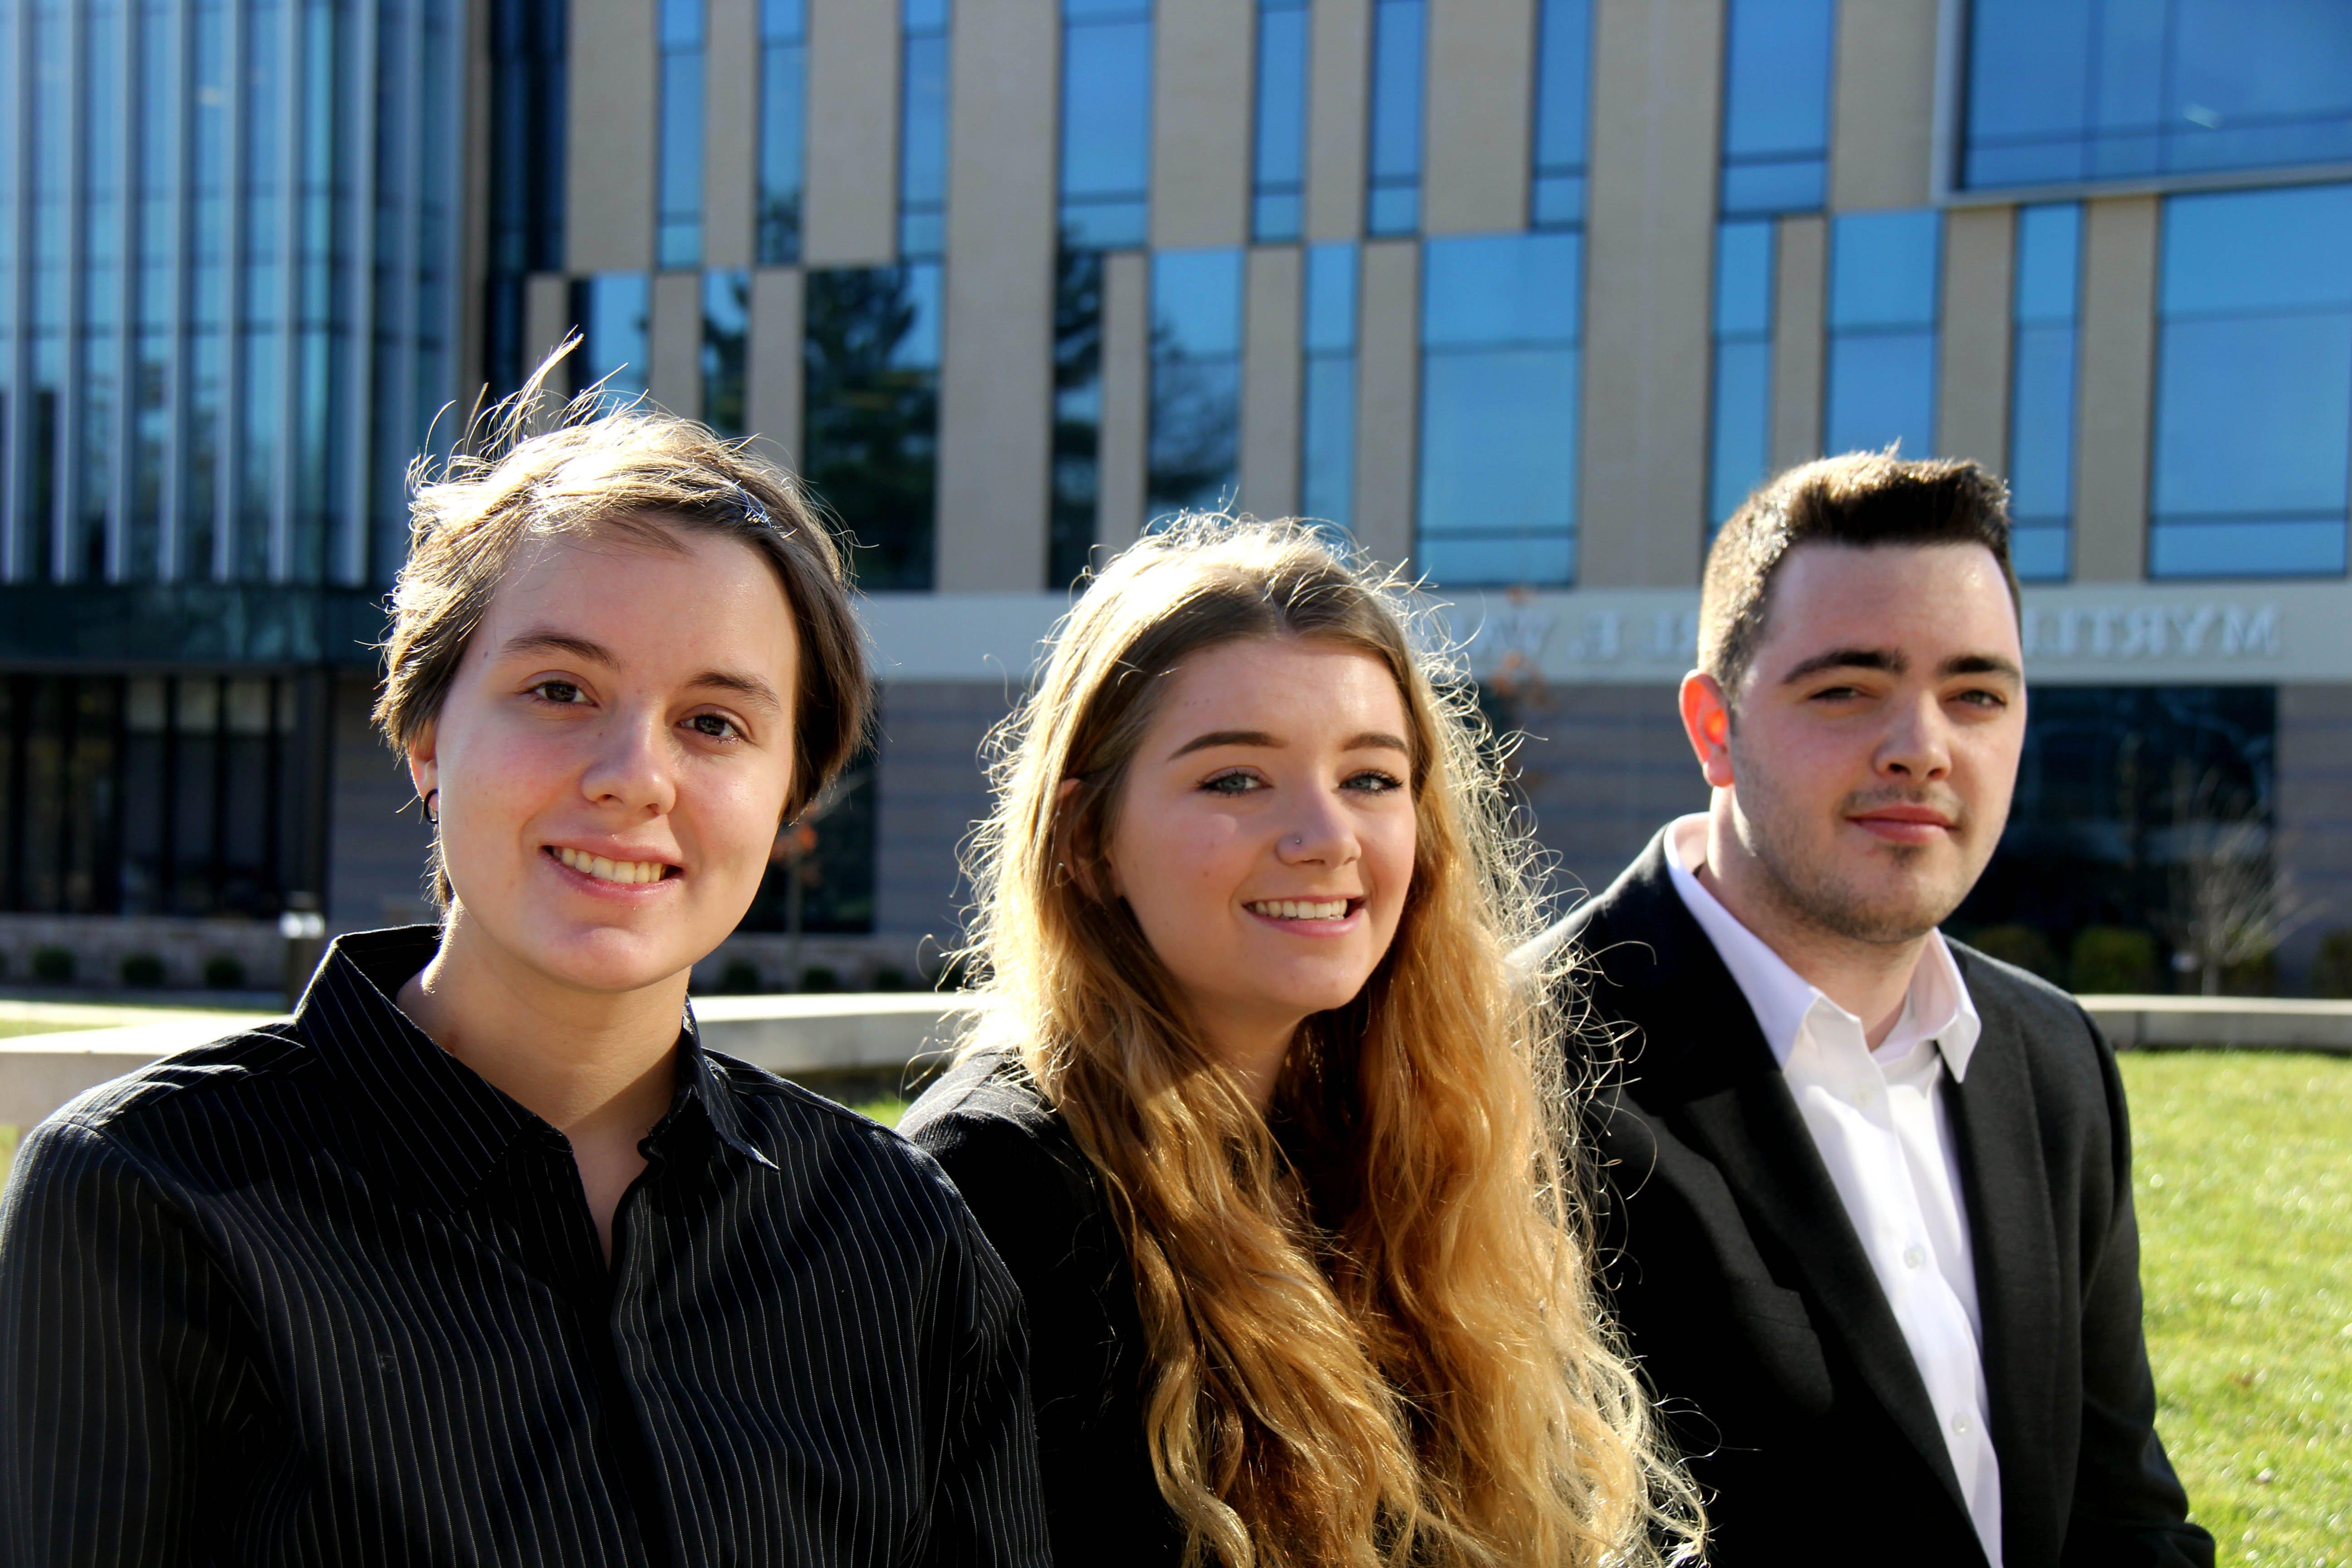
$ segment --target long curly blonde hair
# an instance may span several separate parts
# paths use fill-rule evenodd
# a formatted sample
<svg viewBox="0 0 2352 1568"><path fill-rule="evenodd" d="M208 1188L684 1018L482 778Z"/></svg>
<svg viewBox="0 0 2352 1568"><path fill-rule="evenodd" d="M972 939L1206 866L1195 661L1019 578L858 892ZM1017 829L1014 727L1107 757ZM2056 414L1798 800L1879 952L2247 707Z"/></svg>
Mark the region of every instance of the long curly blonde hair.
<svg viewBox="0 0 2352 1568"><path fill-rule="evenodd" d="M1646 1403L1592 1297L1587 1228L1569 1168L1572 1144L1557 1008L1507 958L1540 924L1535 852L1506 801L1500 755L1462 672L1411 637L1408 601L1300 524L1192 516L1136 544L1106 566L1057 630L1041 681L992 740L994 810L971 844L980 1005L966 1048L1013 1047L1102 1177L1132 1267L1148 1346L1146 1436L1160 1490L1188 1533L1187 1562L1239 1568L1642 1563L1681 1554L1697 1540L1696 1500L1654 1436ZM1390 952L1353 1004L1307 1020L1264 1116L1212 1055L1131 915L1112 897L1104 855L1129 767L1173 670L1203 647L1280 636L1338 643L1378 658L1394 676L1410 719L1417 839L1412 889Z"/></svg>

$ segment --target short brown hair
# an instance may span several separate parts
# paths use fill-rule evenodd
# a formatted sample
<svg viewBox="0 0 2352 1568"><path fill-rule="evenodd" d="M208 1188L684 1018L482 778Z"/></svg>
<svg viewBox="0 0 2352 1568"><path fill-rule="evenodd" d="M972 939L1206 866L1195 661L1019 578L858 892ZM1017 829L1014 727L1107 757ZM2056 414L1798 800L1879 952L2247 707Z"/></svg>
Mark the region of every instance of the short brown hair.
<svg viewBox="0 0 2352 1568"><path fill-rule="evenodd" d="M591 393L565 407L553 428L526 435L544 380L565 351L559 349L517 395L475 423L482 441L435 468L421 458L414 469L409 552L392 591L385 679L373 717L391 746L404 753L439 712L469 641L525 542L539 538L616 532L657 548L673 547L669 528L715 532L751 544L773 569L793 614L800 651L787 821L801 813L862 746L870 710L870 681L862 636L851 606L842 547L793 477L706 426L635 404L614 409ZM451 891L436 841L430 872L435 897L445 908Z"/></svg>
<svg viewBox="0 0 2352 1568"><path fill-rule="evenodd" d="M1981 544L1993 554L2016 607L2020 591L2011 559L2007 486L1980 465L1966 459L1903 460L1889 452L1857 452L1812 461L1784 471L1760 485L1722 527L1707 556L1700 597L1698 666L1733 696L1765 637L1770 583L1790 552L1802 543L1828 543L1861 549L1889 545Z"/></svg>

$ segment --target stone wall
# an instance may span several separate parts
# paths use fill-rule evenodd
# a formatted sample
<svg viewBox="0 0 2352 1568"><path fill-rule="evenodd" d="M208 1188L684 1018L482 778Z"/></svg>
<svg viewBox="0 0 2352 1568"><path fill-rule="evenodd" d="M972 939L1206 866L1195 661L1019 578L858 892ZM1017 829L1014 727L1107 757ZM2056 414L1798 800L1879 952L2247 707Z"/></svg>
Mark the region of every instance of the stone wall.
<svg viewBox="0 0 2352 1568"><path fill-rule="evenodd" d="M244 972L239 990L274 990L281 987L286 948L274 920L202 919L160 916L0 914L0 982L13 987L35 984L34 955L43 948L62 948L75 956L74 985L120 991L123 960L138 954L161 959L164 969L160 989L191 992L205 987L205 966L217 957L234 958Z"/></svg>

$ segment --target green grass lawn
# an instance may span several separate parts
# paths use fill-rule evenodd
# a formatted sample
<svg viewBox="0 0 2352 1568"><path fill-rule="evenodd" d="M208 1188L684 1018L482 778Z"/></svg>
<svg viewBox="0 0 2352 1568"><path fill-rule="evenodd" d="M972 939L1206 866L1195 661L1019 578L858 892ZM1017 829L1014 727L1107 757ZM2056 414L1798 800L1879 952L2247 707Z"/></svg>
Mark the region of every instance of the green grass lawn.
<svg viewBox="0 0 2352 1568"><path fill-rule="evenodd" d="M2122 1061L2133 1113L2147 1332L2160 1404L2159 1430L2189 1490L2195 1515L2221 1542L2220 1562L2301 1567L2352 1565L2352 1060L2300 1055L2129 1054Z"/></svg>
<svg viewBox="0 0 2352 1568"><path fill-rule="evenodd" d="M96 1025L74 1024L62 1024L32 1019L0 1017L0 1038L102 1026Z"/></svg>
<svg viewBox="0 0 2352 1568"><path fill-rule="evenodd" d="M2221 1543L2221 1562L2286 1568L2352 1568L2352 1060L2301 1055L2199 1053L2131 1054L2122 1060L2134 1115L2147 1331L2159 1395L2161 1433L2189 1490L2195 1513ZM895 1125L905 1100L859 1097L853 1109ZM0 1128L0 1171L16 1142L15 1129Z"/></svg>

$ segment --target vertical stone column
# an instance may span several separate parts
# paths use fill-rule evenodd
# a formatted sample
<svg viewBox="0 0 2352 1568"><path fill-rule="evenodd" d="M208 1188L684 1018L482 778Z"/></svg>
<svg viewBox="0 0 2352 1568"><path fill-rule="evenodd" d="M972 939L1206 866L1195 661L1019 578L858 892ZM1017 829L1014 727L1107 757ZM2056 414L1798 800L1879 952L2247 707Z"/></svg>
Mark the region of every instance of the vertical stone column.
<svg viewBox="0 0 2352 1568"><path fill-rule="evenodd" d="M657 8L645 0L572 0L568 42L565 266L574 274L648 269L653 265L658 52L655 26Z"/></svg>
<svg viewBox="0 0 2352 1568"><path fill-rule="evenodd" d="M1812 215L1782 218L1776 232L1775 285L1769 449L1770 468L1776 472L1822 454L1828 234L1826 219Z"/></svg>
<svg viewBox="0 0 2352 1568"><path fill-rule="evenodd" d="M803 275L797 268L763 268L753 274L746 372L747 425L769 458L796 469L803 451Z"/></svg>
<svg viewBox="0 0 2352 1568"><path fill-rule="evenodd" d="M879 265L896 256L899 82L899 6L878 0L810 0L808 20L808 123L803 258L811 266ZM959 26L969 25L962 12L985 9L965 6L957 16ZM1034 89L1036 72L1024 73Z"/></svg>
<svg viewBox="0 0 2352 1568"><path fill-rule="evenodd" d="M1530 175L1537 26L1535 0L1432 0L1428 16L1428 58L1423 189L1424 230L1432 234L1500 231L1526 226Z"/></svg>
<svg viewBox="0 0 2352 1568"><path fill-rule="evenodd" d="M1833 210L1923 206L1930 201L1939 6L1922 0L1839 0L1836 27L1836 55L1832 117L1831 195Z"/></svg>
<svg viewBox="0 0 2352 1568"><path fill-rule="evenodd" d="M648 390L653 402L665 410L691 419L701 416L701 273L688 270L656 273L650 300Z"/></svg>
<svg viewBox="0 0 2352 1568"><path fill-rule="evenodd" d="M754 260L755 207L760 118L758 99L761 57L758 0L707 0L705 132L704 254L706 266L716 268L747 268Z"/></svg>
<svg viewBox="0 0 2352 1568"><path fill-rule="evenodd" d="M1248 231L1255 15L1254 0L1157 0L1154 12L1150 236L1154 247L1228 247L1244 244Z"/></svg>
<svg viewBox="0 0 2352 1568"><path fill-rule="evenodd" d="M1107 257L1104 269L1097 540L1107 552L1116 552L1140 536L1147 508L1150 404L1150 267L1146 254L1128 250Z"/></svg>
<svg viewBox="0 0 2352 1568"><path fill-rule="evenodd" d="M1600 0L1596 20L1586 300L1606 301L1607 310L1585 312L1580 508L1580 580L1593 586L1672 585L1696 581L1705 525L1712 283L1723 22L1722 5L1677 0Z"/></svg>
<svg viewBox="0 0 2352 1568"><path fill-rule="evenodd" d="M1244 512L1262 517L1288 516L1298 510L1301 441L1303 254L1297 247L1266 247L1251 251L1247 264L1243 406L1244 411L1238 506Z"/></svg>
<svg viewBox="0 0 2352 1568"><path fill-rule="evenodd" d="M2076 576L2084 582L2138 581L2146 573L2160 207L2155 195L2133 195L2085 203L2084 299L2080 326L2074 513Z"/></svg>
<svg viewBox="0 0 2352 1568"><path fill-rule="evenodd" d="M1047 555L1060 15L1057 0L989 0L960 7L951 37L950 159L939 473L937 585L943 592L1034 592L1044 584Z"/></svg>
<svg viewBox="0 0 2352 1568"><path fill-rule="evenodd" d="M1421 355L1421 248L1416 240L1370 242L1363 247L1361 264L1354 533L1359 543L1375 560L1387 565L1407 562L1414 548Z"/></svg>
<svg viewBox="0 0 2352 1568"><path fill-rule="evenodd" d="M1310 241L1350 240L1362 234L1367 159L1371 0L1315 0L1310 25L1310 84L1306 232Z"/></svg>
<svg viewBox="0 0 2352 1568"><path fill-rule="evenodd" d="M1973 458L1998 472L2006 470L2016 214L2015 206L1954 208L1946 216L1940 336L1938 348L1937 451L1943 455Z"/></svg>

